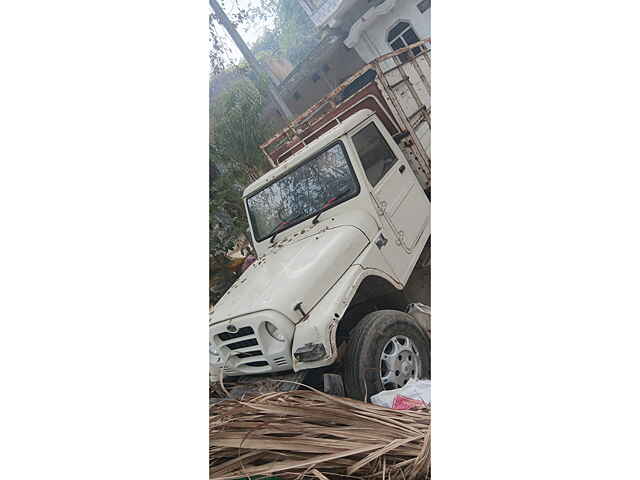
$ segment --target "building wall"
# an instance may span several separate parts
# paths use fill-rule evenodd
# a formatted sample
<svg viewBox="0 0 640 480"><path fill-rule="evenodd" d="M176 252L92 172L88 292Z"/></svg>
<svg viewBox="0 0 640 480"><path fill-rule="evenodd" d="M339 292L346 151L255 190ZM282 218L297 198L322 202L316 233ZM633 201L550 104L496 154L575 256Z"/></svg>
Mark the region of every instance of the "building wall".
<svg viewBox="0 0 640 480"><path fill-rule="evenodd" d="M298 0L298 2L305 11L314 24L319 27L329 22L340 14L344 10L350 8L353 4L363 0Z"/></svg>
<svg viewBox="0 0 640 480"><path fill-rule="evenodd" d="M263 61L279 82L281 82L290 74L293 69L293 67L289 60L285 58L270 57L263 60Z"/></svg>
<svg viewBox="0 0 640 480"><path fill-rule="evenodd" d="M348 49L341 43L330 55L316 62L310 63L308 70L302 78L285 93L286 102L294 114L300 114L306 110L336 88L345 80L362 67L364 63L353 49Z"/></svg>
<svg viewBox="0 0 640 480"><path fill-rule="evenodd" d="M269 136L271 136L282 129L286 127L288 122L276 107L273 101L270 98L268 102L265 106L262 117L265 124L269 126L272 132L269 132ZM285 102L288 105L291 110L290 102L287 102L285 98Z"/></svg>
<svg viewBox="0 0 640 480"><path fill-rule="evenodd" d="M327 50L325 55L312 56L298 71L296 77L285 85L280 85L280 92L285 102L294 115L299 115L320 100L365 65L354 49L349 49L338 41L332 48ZM265 107L263 114L264 121L273 129L273 133L285 127L288 123L270 100Z"/></svg>
<svg viewBox="0 0 640 480"><path fill-rule="evenodd" d="M348 32L351 22L358 24L361 12L366 16L374 8L378 8L387 13L372 17L372 21L360 33L357 41L350 49L347 41L339 46L316 52L307 59L297 73L295 79L280 87L283 98L294 115L299 115L334 89L363 66L375 58L391 51L387 38L388 31L401 20L409 22L420 39L430 37L430 8L421 14L417 6L420 0L404 0L368 1L362 0L350 1L326 0L321 6L322 20L317 16L313 20L327 21L328 12L349 7L348 13L341 18L347 22L346 28ZM270 101L264 113L264 120L276 129L283 128L287 122ZM310 13L304 1L300 0L301 5Z"/></svg>
<svg viewBox="0 0 640 480"><path fill-rule="evenodd" d="M428 38L431 34L430 22L431 8L422 13L418 9L419 0L388 0L377 7L378 12L387 12L376 16L371 8L363 17L368 19L366 27L360 30L358 21L351 27L350 34L345 41L346 46L354 48L365 62L369 62L377 57L393 51L387 41L387 34L400 20L409 22L420 39ZM357 41L353 42L355 33L357 33Z"/></svg>

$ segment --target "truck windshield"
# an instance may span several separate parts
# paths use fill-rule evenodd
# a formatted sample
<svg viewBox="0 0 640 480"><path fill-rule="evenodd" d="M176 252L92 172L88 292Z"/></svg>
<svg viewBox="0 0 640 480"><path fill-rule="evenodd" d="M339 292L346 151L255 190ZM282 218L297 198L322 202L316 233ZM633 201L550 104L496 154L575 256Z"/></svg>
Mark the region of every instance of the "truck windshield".
<svg viewBox="0 0 640 480"><path fill-rule="evenodd" d="M359 193L359 186L341 141L314 156L258 192L247 198L247 205L250 219L256 240L261 241L278 232L284 230L313 216L323 209L327 209L352 198Z"/></svg>

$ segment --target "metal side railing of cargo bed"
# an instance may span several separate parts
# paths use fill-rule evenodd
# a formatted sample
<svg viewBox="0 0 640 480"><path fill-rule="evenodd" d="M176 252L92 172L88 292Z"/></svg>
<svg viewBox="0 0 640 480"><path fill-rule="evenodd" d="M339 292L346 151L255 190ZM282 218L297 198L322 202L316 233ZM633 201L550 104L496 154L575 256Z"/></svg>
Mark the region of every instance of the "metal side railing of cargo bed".
<svg viewBox="0 0 640 480"><path fill-rule="evenodd" d="M430 80L431 58L430 39L426 39L377 58L356 72L338 87L306 110L281 131L260 147L274 167L284 162L291 155L318 137L319 133L340 122L340 115L333 113L339 110L340 105L353 99L377 79L384 88L375 90L381 93L389 107L393 108L393 117L389 121L400 129L394 136L403 139L404 144L413 154L429 185L431 176L430 168L431 88ZM375 76L371 78L366 77L373 69ZM364 100L355 98L356 102L350 109ZM385 106L379 105L381 111L386 112Z"/></svg>

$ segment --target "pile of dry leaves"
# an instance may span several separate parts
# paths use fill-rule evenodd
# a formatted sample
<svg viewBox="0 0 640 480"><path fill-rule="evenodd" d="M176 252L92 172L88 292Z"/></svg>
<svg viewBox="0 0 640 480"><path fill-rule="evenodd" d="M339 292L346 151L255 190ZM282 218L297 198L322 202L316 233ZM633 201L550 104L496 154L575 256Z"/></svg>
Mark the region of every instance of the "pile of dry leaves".
<svg viewBox="0 0 640 480"><path fill-rule="evenodd" d="M316 479L323 480L344 479L421 480L430 478L430 410L410 411L393 410L354 400L331 396L317 391L301 390L261 395L245 401L227 400L212 406L210 420L210 478L218 480L270 475L284 479Z"/></svg>

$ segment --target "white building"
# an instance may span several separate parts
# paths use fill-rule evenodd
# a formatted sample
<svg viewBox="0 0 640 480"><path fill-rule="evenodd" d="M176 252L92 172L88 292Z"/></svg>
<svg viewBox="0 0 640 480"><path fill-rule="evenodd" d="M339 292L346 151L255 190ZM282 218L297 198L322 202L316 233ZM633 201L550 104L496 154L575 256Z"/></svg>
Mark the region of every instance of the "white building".
<svg viewBox="0 0 640 480"><path fill-rule="evenodd" d="M430 37L431 0L297 0L317 27L325 31L339 32L346 35L344 46L354 49L365 63L375 58L391 51Z"/></svg>
<svg viewBox="0 0 640 480"><path fill-rule="evenodd" d="M375 58L418 41L430 38L430 26L431 0L297 0L301 6L322 34L322 40L301 63L294 68L278 85L281 95L294 115L300 114L337 87L354 73ZM265 120L278 129L286 126L286 121L272 103L266 107Z"/></svg>

